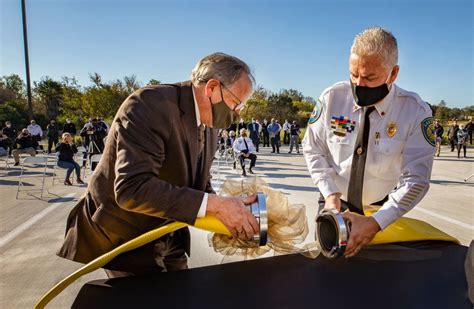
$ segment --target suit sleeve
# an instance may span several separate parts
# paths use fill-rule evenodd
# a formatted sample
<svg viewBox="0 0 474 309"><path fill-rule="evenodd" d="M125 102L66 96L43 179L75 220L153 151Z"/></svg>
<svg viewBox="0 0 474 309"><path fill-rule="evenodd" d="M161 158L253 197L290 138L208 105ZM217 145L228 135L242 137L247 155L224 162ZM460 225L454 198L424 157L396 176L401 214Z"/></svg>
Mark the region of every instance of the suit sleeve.
<svg viewBox="0 0 474 309"><path fill-rule="evenodd" d="M389 199L377 212L372 215L382 229L384 229L413 208L421 201L428 191L430 184L430 180L435 151L434 144L434 140L430 140L426 133L431 129L426 123L432 124L431 110L422 110L417 116L415 125L409 135L402 153L402 158L401 175L399 179L399 186L389 195Z"/></svg>
<svg viewBox="0 0 474 309"><path fill-rule="evenodd" d="M165 152L167 141L170 137L173 126L173 121L169 111L175 103L165 98L157 91L153 89L148 89L130 97L126 100L121 108L121 112L115 121L117 126L117 157L115 167L115 180L114 184L116 201L120 207L128 211L137 212L147 215L176 220L190 224L194 224L198 212L205 193L188 187L179 187L160 179L160 169L165 159Z"/></svg>

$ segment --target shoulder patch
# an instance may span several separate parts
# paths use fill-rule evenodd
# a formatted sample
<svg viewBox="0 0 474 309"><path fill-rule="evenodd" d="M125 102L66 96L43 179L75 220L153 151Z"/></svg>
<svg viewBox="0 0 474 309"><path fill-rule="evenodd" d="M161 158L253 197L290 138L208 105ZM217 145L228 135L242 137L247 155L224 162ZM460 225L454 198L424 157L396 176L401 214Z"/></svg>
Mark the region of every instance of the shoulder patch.
<svg viewBox="0 0 474 309"><path fill-rule="evenodd" d="M323 106L322 102L318 99L316 102L315 106L308 121L308 124L313 124L319 119L321 115L323 110Z"/></svg>
<svg viewBox="0 0 474 309"><path fill-rule="evenodd" d="M434 147L436 143L436 137L434 133L434 130L433 117L429 117L424 119L421 123L421 128L423 135L425 139L430 145Z"/></svg>

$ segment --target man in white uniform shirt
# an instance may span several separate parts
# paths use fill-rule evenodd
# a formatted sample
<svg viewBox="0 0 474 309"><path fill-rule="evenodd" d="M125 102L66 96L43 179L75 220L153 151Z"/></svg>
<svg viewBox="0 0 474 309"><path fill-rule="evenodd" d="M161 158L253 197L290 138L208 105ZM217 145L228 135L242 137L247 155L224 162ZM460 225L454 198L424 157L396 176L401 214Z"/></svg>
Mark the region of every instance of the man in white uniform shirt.
<svg viewBox="0 0 474 309"><path fill-rule="evenodd" d="M432 113L430 107L415 93L403 90L394 83L399 72L397 43L395 37L389 32L380 28L370 28L357 35L353 43L349 61L350 81L337 83L325 90L320 97L311 116L303 142L303 150L309 171L323 198L324 208L335 208L340 211L348 208L363 215L362 205L376 204L383 205L376 213L367 217L351 212L344 212L344 218L352 224L349 241L345 253L346 258L356 254L373 239L377 232L384 229L419 203L428 190L433 161L435 141L432 129Z"/></svg>
<svg viewBox="0 0 474 309"><path fill-rule="evenodd" d="M30 125L27 126L27 129L29 133L30 133L34 140L38 142L41 141L41 140L43 133L42 129L38 124L37 125L35 120L31 120Z"/></svg>
<svg viewBox="0 0 474 309"><path fill-rule="evenodd" d="M251 139L247 135L247 129L240 129L240 137L236 139L233 145L234 153L238 158L240 162L242 170L242 176L246 176L245 165L245 158L251 160L249 170L250 175L255 173L251 170L255 165L257 157L254 153L256 150Z"/></svg>

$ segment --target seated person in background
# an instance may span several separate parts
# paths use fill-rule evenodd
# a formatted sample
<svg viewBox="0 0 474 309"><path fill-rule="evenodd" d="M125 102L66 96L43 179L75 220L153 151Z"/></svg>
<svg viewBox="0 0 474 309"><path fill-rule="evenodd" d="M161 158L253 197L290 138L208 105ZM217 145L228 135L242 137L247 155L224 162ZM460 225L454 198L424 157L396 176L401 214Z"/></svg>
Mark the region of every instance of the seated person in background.
<svg viewBox="0 0 474 309"><path fill-rule="evenodd" d="M7 156L7 150L10 145L10 142L8 137L1 132L0 133L0 157Z"/></svg>
<svg viewBox="0 0 474 309"><path fill-rule="evenodd" d="M251 161L249 169L249 173L254 174L252 169L255 165L257 157L254 153L256 150L253 144L251 139L247 137L247 131L244 127L240 131L240 137L236 139L233 145L234 152L238 156L242 169L242 176L246 176L245 165L245 158L250 159Z"/></svg>
<svg viewBox="0 0 474 309"><path fill-rule="evenodd" d="M78 163L74 161L74 154L77 153L77 149L73 142L72 135L69 133L62 133L62 141L56 145L56 149L59 154L58 161L57 165L62 168L67 169L66 176L64 183L67 186L71 186L72 184L70 180L70 176L75 169L78 184L84 184L80 177L80 167Z"/></svg>
<svg viewBox="0 0 474 309"><path fill-rule="evenodd" d="M19 146L18 148L13 150L12 153L15 162L14 166L18 166L20 161L20 159L19 155L22 154L26 153L32 155L30 156L35 156L36 154L36 148L38 147L38 143L29 132L28 129L23 129L21 133L18 136L16 142Z"/></svg>

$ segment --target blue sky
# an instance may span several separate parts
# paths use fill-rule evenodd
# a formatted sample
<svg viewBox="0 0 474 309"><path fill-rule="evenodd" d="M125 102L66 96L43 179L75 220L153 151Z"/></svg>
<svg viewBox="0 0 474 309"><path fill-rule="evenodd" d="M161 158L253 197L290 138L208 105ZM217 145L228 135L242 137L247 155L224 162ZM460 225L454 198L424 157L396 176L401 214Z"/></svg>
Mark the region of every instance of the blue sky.
<svg viewBox="0 0 474 309"><path fill-rule="evenodd" d="M84 87L90 85L88 74L97 71L107 81L133 74L143 83L153 78L169 83L189 79L190 70L202 56L217 51L225 52L239 57L251 65L259 84L275 92L287 87L299 90L305 95L317 98L324 89L338 81L348 79L348 58L353 36L369 26L381 26L391 30L398 40L400 73L397 82L402 88L419 93L424 100L435 104L444 99L450 107L462 107L474 104L473 0L392 0L259 1L223 0L219 1L65 0L27 0L31 76L34 81L47 75L58 80L61 76L75 76ZM0 54L1 60L0 75L16 74L25 77L20 0L0 0Z"/></svg>

